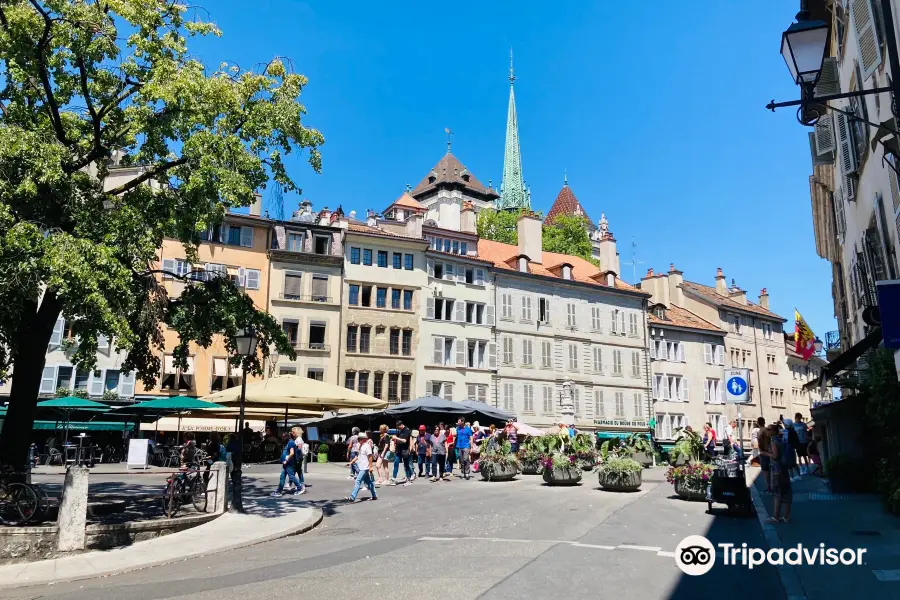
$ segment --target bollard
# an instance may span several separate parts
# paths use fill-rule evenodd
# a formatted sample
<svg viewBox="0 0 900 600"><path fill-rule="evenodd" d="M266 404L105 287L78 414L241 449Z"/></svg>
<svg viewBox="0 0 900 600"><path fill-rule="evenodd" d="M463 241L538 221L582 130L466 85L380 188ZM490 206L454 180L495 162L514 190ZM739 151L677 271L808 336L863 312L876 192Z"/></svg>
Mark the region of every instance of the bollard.
<svg viewBox="0 0 900 600"><path fill-rule="evenodd" d="M62 496L59 508L57 550L63 552L81 550L85 548L89 471L87 467L72 466L67 469Z"/></svg>
<svg viewBox="0 0 900 600"><path fill-rule="evenodd" d="M207 491L213 494L214 504L213 514L223 514L226 510L226 503L227 465L224 461L219 461L212 464L211 470L215 475L208 483Z"/></svg>

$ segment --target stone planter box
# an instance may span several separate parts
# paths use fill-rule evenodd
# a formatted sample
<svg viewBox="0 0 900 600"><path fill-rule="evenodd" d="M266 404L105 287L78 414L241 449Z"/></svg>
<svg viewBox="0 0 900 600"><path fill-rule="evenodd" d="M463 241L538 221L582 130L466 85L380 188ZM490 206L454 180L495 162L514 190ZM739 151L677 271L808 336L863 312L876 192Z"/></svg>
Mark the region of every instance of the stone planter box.
<svg viewBox="0 0 900 600"><path fill-rule="evenodd" d="M706 491L703 489L693 489L686 486L680 482L675 482L675 493L687 501L706 501Z"/></svg>
<svg viewBox="0 0 900 600"><path fill-rule="evenodd" d="M640 471L633 473L627 474L624 480L620 480L613 482L607 480L605 471L601 468L599 472L599 484L604 490L616 492L632 492L639 491L642 484L642 474Z"/></svg>
<svg viewBox="0 0 900 600"><path fill-rule="evenodd" d="M576 460L578 466L584 471L592 471L596 465L596 461L593 459L582 459L580 458Z"/></svg>
<svg viewBox="0 0 900 600"><path fill-rule="evenodd" d="M540 462L536 461L528 462L523 460L522 465L521 473L524 475L539 475L542 471L542 467Z"/></svg>
<svg viewBox="0 0 900 600"><path fill-rule="evenodd" d="M581 482L583 470L576 466L566 469L557 468L550 470L545 469L542 474L544 481L549 485L572 486Z"/></svg>
<svg viewBox="0 0 900 600"><path fill-rule="evenodd" d="M518 468L513 464L507 465L503 465L495 463L490 464L482 462L480 465L479 471L483 479L496 482L512 480L518 473Z"/></svg>
<svg viewBox="0 0 900 600"><path fill-rule="evenodd" d="M653 463L653 458L651 454L640 452L635 452L632 457L636 461L645 467L650 467Z"/></svg>

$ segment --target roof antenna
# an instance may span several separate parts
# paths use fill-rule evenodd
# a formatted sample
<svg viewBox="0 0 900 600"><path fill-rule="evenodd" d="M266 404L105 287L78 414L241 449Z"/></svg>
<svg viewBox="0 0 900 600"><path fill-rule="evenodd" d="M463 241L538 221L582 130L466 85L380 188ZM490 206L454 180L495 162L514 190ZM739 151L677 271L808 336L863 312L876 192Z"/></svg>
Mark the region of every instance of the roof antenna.
<svg viewBox="0 0 900 600"><path fill-rule="evenodd" d="M631 265L633 270L633 282L637 283L638 279L636 275L637 265L644 264L644 261L637 259L637 244L634 238L633 238L631 246L631 261L624 261L623 265Z"/></svg>
<svg viewBox="0 0 900 600"><path fill-rule="evenodd" d="M567 169L564 168L564 187L568 187L567 174Z"/></svg>
<svg viewBox="0 0 900 600"><path fill-rule="evenodd" d="M447 153L450 154L451 152L451 137L453 133L450 128L445 128L445 132L447 135Z"/></svg>

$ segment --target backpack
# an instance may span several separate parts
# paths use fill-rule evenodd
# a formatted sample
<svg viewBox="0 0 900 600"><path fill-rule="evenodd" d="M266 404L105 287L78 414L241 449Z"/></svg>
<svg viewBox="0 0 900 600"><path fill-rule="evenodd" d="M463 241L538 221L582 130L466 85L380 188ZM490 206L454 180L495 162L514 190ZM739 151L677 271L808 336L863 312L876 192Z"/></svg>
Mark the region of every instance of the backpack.
<svg viewBox="0 0 900 600"><path fill-rule="evenodd" d="M790 443L786 443L782 440L779 440L771 442L777 444L779 452L778 457L778 461L780 466L786 469L791 469L794 465L794 450Z"/></svg>

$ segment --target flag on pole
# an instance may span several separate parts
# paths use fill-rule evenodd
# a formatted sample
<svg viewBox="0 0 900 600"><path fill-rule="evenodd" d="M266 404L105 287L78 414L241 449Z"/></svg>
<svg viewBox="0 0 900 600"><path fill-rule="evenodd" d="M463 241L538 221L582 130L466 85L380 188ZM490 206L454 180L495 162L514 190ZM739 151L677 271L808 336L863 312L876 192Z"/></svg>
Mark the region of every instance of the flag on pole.
<svg viewBox="0 0 900 600"><path fill-rule="evenodd" d="M795 308L795 351L805 360L809 360L815 352L815 335L800 313Z"/></svg>

